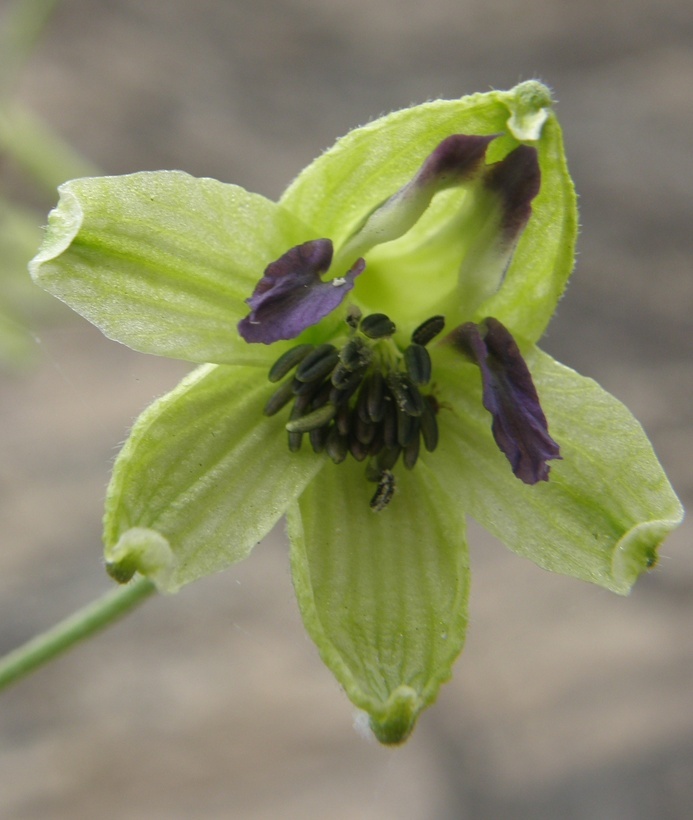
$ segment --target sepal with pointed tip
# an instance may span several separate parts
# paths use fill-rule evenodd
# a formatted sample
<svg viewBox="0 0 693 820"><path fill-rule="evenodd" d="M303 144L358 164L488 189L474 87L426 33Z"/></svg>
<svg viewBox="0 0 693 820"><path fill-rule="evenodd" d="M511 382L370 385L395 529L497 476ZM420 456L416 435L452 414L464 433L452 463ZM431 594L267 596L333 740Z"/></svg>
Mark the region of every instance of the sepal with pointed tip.
<svg viewBox="0 0 693 820"><path fill-rule="evenodd" d="M373 731L382 743L401 743L409 735L419 714L436 699L440 685L450 677L453 663L462 649L466 630L469 574L464 512L445 494L435 475L422 464L397 476L398 489L391 505L377 513L368 508L373 486L364 481L362 465L349 461L337 466L329 464L290 509L288 517L294 584L304 623L325 661L355 705L369 714Z"/></svg>
<svg viewBox="0 0 693 820"><path fill-rule="evenodd" d="M267 534L325 463L322 457L294 455L287 450L283 418L264 416L262 410L272 389L264 372L254 367L203 366L195 370L172 391L142 413L116 461L107 495L104 525L105 556L112 575L125 582L134 570L151 578L161 590L171 592L196 579L218 571L246 557L259 540Z"/></svg>
<svg viewBox="0 0 693 820"><path fill-rule="evenodd" d="M668 533L681 523L684 512L643 430L626 407L591 380L562 365L536 348L529 348L524 353L553 436L560 442L563 459L553 464L550 480L530 486L516 479L494 441L482 401L478 372L473 365L460 364L457 352L441 350L437 372L448 382L445 399L455 411L442 409L438 416L440 436L447 443L426 458L449 493L463 502L468 513L509 548L545 569L591 582L626 595L639 576L656 565L658 548Z"/></svg>

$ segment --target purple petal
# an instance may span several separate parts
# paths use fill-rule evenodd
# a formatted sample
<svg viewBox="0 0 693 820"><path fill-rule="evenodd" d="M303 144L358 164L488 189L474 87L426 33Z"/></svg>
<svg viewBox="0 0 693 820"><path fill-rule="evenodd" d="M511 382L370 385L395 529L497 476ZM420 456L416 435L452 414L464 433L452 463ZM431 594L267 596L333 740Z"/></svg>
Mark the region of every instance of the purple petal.
<svg viewBox="0 0 693 820"><path fill-rule="evenodd" d="M333 247L330 239L316 239L294 247L268 266L250 298L246 300L251 309L250 314L239 322L238 331L246 342L269 344L279 340L293 339L308 327L315 324L339 306L349 291L353 288L355 278L365 269L365 261L360 258L343 278L323 282L319 276L328 270L332 261Z"/></svg>
<svg viewBox="0 0 693 820"><path fill-rule="evenodd" d="M447 338L450 342L480 367L482 379L484 407L493 415L492 430L496 443L509 460L515 475L527 484L534 484L541 480L548 480L549 468L547 461L561 458L558 445L549 435L547 422L541 407L531 375L515 341L509 331L496 319L488 317L481 326L469 322L455 329Z"/></svg>
<svg viewBox="0 0 693 820"><path fill-rule="evenodd" d="M427 158L414 178L405 188L421 188L431 185L437 190L468 181L473 178L484 163L486 151L489 144L498 135L484 136L457 134L445 138Z"/></svg>
<svg viewBox="0 0 693 820"><path fill-rule="evenodd" d="M539 193L541 177L536 148L520 144L501 161L489 166L484 175L484 187L498 196L501 209L500 226L503 243L506 247L512 245L530 218L532 200Z"/></svg>
<svg viewBox="0 0 693 820"><path fill-rule="evenodd" d="M456 134L445 138L425 160L413 178L391 196L371 211L347 242L341 252L354 257L360 256L376 245L391 241L401 236L413 227L428 207L435 194L447 188L468 183L477 178L481 178L485 165L485 155L489 144L497 135L483 136Z"/></svg>

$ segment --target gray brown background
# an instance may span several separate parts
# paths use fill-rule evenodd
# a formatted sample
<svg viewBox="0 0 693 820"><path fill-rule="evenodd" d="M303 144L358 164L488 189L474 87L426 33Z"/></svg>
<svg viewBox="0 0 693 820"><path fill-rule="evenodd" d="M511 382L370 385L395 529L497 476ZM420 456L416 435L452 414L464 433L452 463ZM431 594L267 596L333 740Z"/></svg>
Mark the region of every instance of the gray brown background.
<svg viewBox="0 0 693 820"><path fill-rule="evenodd" d="M293 598L284 537L278 531L244 564L165 599L154 600L121 624L0 696L0 817L16 819L341 818L451 820L455 818L684 818L693 815L693 562L688 525L663 546L661 565L626 598L542 572L472 528L473 591L468 645L454 676L405 748L387 751L354 732L352 710L303 632ZM274 197L307 162L346 130L390 109L440 96L453 97L538 76L555 88L572 170L581 196L582 233L577 274L543 344L555 356L596 379L630 405L645 425L685 504L691 500L691 364L693 132L693 12L689 0L401 0L206 0L165 2L66 0L59 7L21 82L19 96L104 171L115 173L166 167L217 177ZM100 513L110 464L136 413L188 370L184 364L134 354L62 311L36 329L39 366L0 382L0 648L8 649L109 587L100 563ZM8 170L16 195L30 198Z"/></svg>

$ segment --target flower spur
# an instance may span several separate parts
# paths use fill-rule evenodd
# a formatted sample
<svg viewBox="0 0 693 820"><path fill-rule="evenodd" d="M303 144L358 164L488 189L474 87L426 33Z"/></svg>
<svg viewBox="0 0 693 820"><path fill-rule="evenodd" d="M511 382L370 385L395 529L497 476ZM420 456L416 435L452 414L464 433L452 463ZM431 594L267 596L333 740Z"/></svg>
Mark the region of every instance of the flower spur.
<svg viewBox="0 0 693 820"><path fill-rule="evenodd" d="M681 519L682 511L640 426L617 400L536 348L572 270L576 224L575 198L548 89L531 81L512 90L426 104L392 114L350 133L304 171L276 204L230 185L168 172L66 182L32 271L36 281L116 339L138 350L205 363L141 415L116 462L106 501L105 539L108 570L121 582L140 572L168 591L241 560L286 513L294 583L304 622L325 661L384 743L402 742L449 675L464 642L469 579L464 514L469 513L514 550L544 567L626 593L640 573L655 563L658 544Z"/></svg>

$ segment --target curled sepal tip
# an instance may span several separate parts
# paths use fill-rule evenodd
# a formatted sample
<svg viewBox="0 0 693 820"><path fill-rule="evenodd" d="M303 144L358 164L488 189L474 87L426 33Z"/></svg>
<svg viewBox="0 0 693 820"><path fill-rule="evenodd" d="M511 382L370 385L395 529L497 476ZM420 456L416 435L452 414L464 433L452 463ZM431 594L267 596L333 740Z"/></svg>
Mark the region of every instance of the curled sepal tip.
<svg viewBox="0 0 693 820"><path fill-rule="evenodd" d="M106 568L110 576L119 583L127 583L137 573L149 578L161 589L172 591L170 582L174 563L174 556L168 541L162 534L152 529L140 527L133 527L122 534L116 543L105 550Z"/></svg>
<svg viewBox="0 0 693 820"><path fill-rule="evenodd" d="M397 745L406 741L414 729L418 715L425 705L415 690L408 686L402 685L392 692L383 710L381 715L371 715L369 721L370 728L378 741L386 745Z"/></svg>
<svg viewBox="0 0 693 820"><path fill-rule="evenodd" d="M317 323L339 306L347 294L353 287L355 278L365 269L365 261L359 258L345 276L322 282L321 275L329 270L333 255L333 245L330 239L316 239L293 247L266 268L251 297L246 300L251 309L250 314L238 323L239 333L246 342L270 344L277 341L296 338L303 330Z"/></svg>

